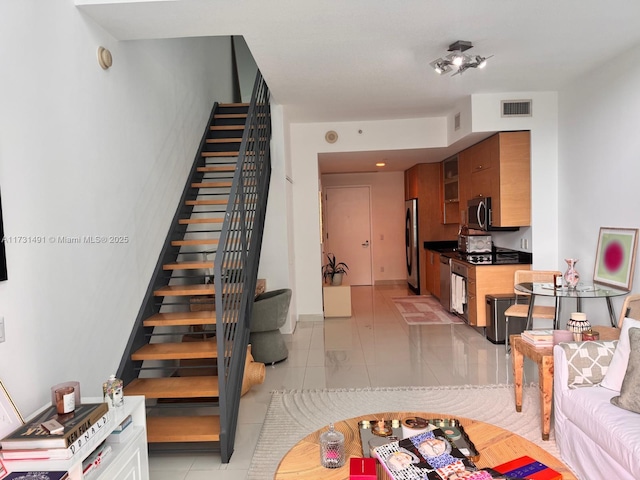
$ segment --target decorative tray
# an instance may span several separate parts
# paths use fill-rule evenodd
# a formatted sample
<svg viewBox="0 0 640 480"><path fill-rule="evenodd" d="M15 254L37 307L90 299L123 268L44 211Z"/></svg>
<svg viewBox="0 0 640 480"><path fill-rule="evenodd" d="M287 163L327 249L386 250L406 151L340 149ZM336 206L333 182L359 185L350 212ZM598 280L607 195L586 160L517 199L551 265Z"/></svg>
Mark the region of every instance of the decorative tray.
<svg viewBox="0 0 640 480"><path fill-rule="evenodd" d="M369 442L372 441L374 447L381 441L398 440L405 438L404 432L409 432L411 431L403 428L403 421L398 419L384 420L378 420L374 419L360 421L358 425L361 439L363 456L368 458L371 457L370 450L371 446ZM475 462L479 459L480 455L475 446L465 431L463 427L456 418L450 418L426 419L415 417L415 419L404 419L405 425L411 425L410 420L417 420L421 426L426 426L425 430L432 430L439 427L448 437L451 442L464 454L470 459ZM373 440L377 438L382 440ZM420 432L416 430L416 434Z"/></svg>

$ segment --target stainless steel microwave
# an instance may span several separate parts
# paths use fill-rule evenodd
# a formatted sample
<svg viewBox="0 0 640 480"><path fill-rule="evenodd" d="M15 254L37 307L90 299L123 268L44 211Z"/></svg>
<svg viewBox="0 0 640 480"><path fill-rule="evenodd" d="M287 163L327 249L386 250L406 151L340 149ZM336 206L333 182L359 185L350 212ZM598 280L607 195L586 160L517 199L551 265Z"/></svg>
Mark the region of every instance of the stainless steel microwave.
<svg viewBox="0 0 640 480"><path fill-rule="evenodd" d="M492 206L490 197L477 197L468 201L467 214L468 228L485 231L496 231L500 230L505 231L515 231L519 230L519 227L494 227L492 219Z"/></svg>

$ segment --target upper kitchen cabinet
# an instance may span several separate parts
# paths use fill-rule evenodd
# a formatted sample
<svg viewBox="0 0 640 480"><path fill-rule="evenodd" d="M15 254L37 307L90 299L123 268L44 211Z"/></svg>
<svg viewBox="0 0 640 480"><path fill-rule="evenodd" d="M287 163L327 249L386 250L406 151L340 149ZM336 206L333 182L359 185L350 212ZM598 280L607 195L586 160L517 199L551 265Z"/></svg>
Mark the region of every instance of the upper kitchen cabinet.
<svg viewBox="0 0 640 480"><path fill-rule="evenodd" d="M405 176L405 200L409 200L411 199L418 198L419 192L419 170L417 165L409 169L404 172Z"/></svg>
<svg viewBox="0 0 640 480"><path fill-rule="evenodd" d="M442 193L442 224L460 224L459 193L459 180L458 155L447 159L442 162L442 183L441 187Z"/></svg>
<svg viewBox="0 0 640 480"><path fill-rule="evenodd" d="M529 226L531 222L531 186L530 163L530 132L526 131L517 132L501 132L459 153L460 189L460 210L465 211L468 200L477 197L490 197L492 206L492 225L498 227L514 227ZM461 223L465 223L467 219L461 217Z"/></svg>

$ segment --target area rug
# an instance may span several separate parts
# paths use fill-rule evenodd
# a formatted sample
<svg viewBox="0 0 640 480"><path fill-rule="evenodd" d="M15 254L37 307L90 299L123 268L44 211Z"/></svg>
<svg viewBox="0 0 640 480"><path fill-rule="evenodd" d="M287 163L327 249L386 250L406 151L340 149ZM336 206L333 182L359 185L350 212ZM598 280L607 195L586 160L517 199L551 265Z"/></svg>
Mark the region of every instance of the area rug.
<svg viewBox="0 0 640 480"><path fill-rule="evenodd" d="M362 415L391 411L422 411L469 418L493 424L518 434L560 459L552 428L549 441L541 441L539 391L537 385L525 386L523 390L523 407L521 413L516 413L513 385L489 385L485 386L459 386L307 390L274 391L247 476L249 480L272 480L281 459L293 445L305 436L330 423Z"/></svg>
<svg viewBox="0 0 640 480"><path fill-rule="evenodd" d="M462 319L445 311L438 300L434 297L430 295L416 295L404 297L391 297L394 304L408 325L422 324L426 325L441 324L464 323Z"/></svg>

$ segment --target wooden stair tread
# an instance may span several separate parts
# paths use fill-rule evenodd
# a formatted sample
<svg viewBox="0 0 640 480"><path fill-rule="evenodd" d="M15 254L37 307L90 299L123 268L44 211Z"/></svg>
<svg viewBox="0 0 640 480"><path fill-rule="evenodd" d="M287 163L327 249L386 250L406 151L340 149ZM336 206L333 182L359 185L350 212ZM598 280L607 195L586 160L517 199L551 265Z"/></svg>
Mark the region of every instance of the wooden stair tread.
<svg viewBox="0 0 640 480"><path fill-rule="evenodd" d="M218 377L214 376L191 376L187 377L142 378L134 379L124 390L125 395L143 395L147 398L184 398L215 397L219 397Z"/></svg>
<svg viewBox="0 0 640 480"><path fill-rule="evenodd" d="M186 206L187 205L193 206L202 205L225 205L229 202L228 201L227 199L203 199L201 200L189 200L185 201Z"/></svg>
<svg viewBox="0 0 640 480"><path fill-rule="evenodd" d="M215 113L214 118L223 119L229 119L246 118L248 114L246 113L228 113L226 114L216 114Z"/></svg>
<svg viewBox="0 0 640 480"><path fill-rule="evenodd" d="M147 416L147 439L148 443L186 442L215 442L220 441L220 421L218 416L205 416L173 417L165 416L161 417Z"/></svg>
<svg viewBox="0 0 640 480"><path fill-rule="evenodd" d="M185 239L183 240L175 240L171 242L171 246L187 246L208 245L218 245L219 241L218 239Z"/></svg>
<svg viewBox="0 0 640 480"><path fill-rule="evenodd" d="M163 270L180 270L203 269L212 269L214 266L213 262L207 261L186 261L184 262L178 262L168 263L163 265Z"/></svg>
<svg viewBox="0 0 640 480"><path fill-rule="evenodd" d="M186 342L146 344L132 354L131 358L135 361L140 360L167 360L190 359L208 359L217 358L217 351L215 337L210 341Z"/></svg>
<svg viewBox="0 0 640 480"><path fill-rule="evenodd" d="M226 188L231 187L233 182L229 181L222 181L220 182L200 182L192 183L191 186L193 188Z"/></svg>
<svg viewBox="0 0 640 480"><path fill-rule="evenodd" d="M154 291L154 296L182 296L205 295L215 295L215 289L213 284L195 284L191 285L171 285L160 287Z"/></svg>
<svg viewBox="0 0 640 480"><path fill-rule="evenodd" d="M236 157L239 155L239 151L229 151L227 152L202 152L202 156L205 157Z"/></svg>
<svg viewBox="0 0 640 480"><path fill-rule="evenodd" d="M197 170L199 172L235 172L236 168L234 163L230 165L212 166L198 167Z"/></svg>
<svg viewBox="0 0 640 480"><path fill-rule="evenodd" d="M144 320L144 326L166 326L189 325L199 325L216 324L216 313L212 310L202 310L204 311L174 312L158 313Z"/></svg>
<svg viewBox="0 0 640 480"><path fill-rule="evenodd" d="M244 130L245 126L243 125L213 125L215 126L210 126L210 130L214 131L235 130Z"/></svg>
<svg viewBox="0 0 640 480"><path fill-rule="evenodd" d="M217 218L206 218L202 217L204 218L195 218L179 219L179 224L183 225L194 224L220 223L223 223L224 219L219 217ZM223 213L225 212L220 212Z"/></svg>
<svg viewBox="0 0 640 480"><path fill-rule="evenodd" d="M243 102L231 102L227 103L220 103L217 105L221 108L228 107L249 107L251 103Z"/></svg>

